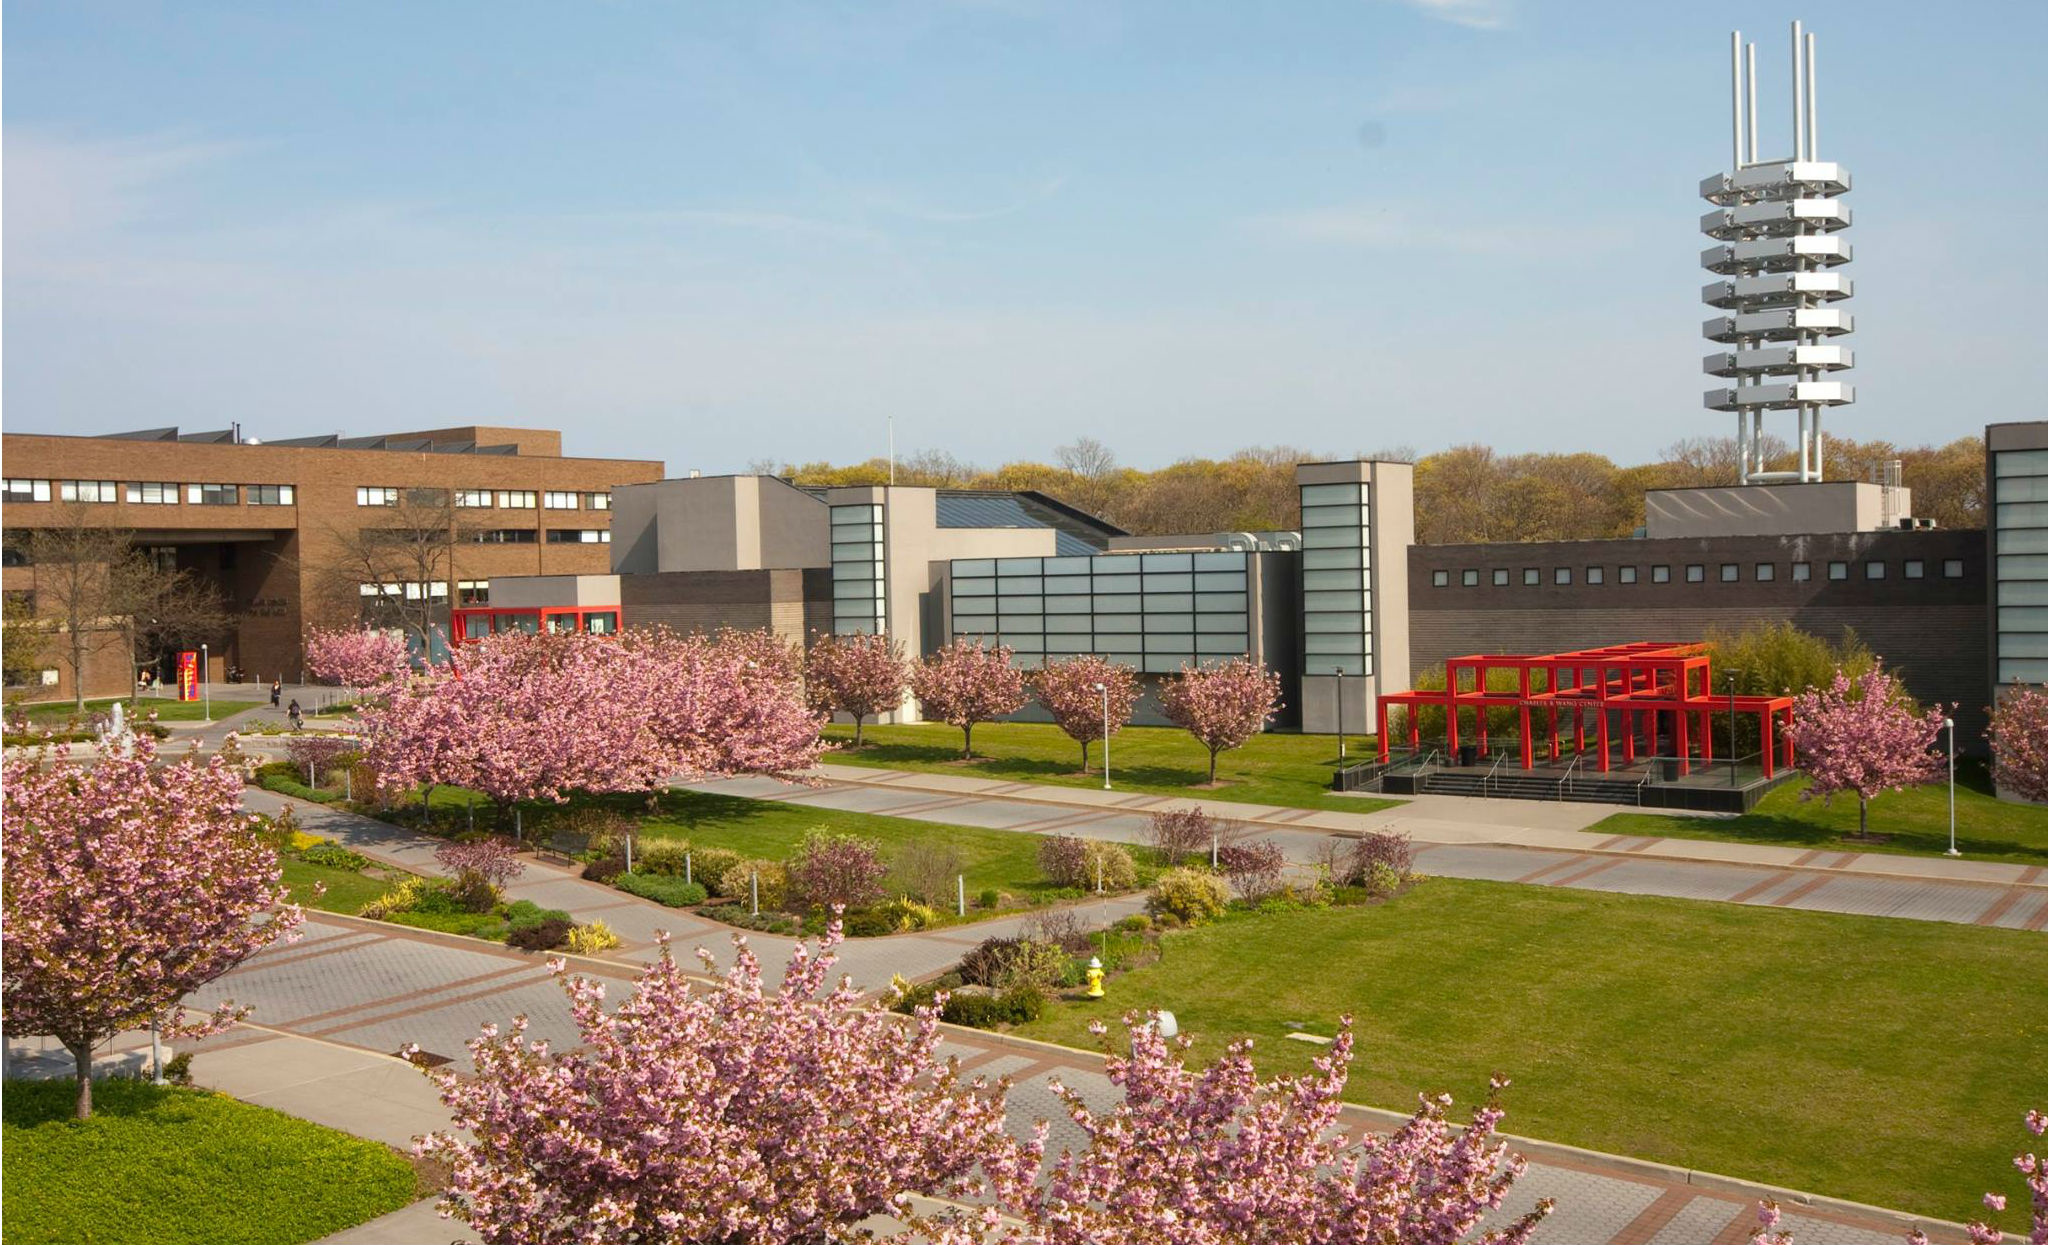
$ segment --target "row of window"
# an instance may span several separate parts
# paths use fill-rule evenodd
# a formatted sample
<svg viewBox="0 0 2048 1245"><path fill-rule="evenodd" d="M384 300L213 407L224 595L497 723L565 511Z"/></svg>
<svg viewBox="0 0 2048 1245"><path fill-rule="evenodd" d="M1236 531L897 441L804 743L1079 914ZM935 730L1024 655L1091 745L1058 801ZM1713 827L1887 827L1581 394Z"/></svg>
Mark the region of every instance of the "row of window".
<svg viewBox="0 0 2048 1245"><path fill-rule="evenodd" d="M533 528L487 529L476 531L472 538L477 544L537 544L542 539ZM612 541L609 529L549 529L545 534L546 544L608 544Z"/></svg>
<svg viewBox="0 0 2048 1245"><path fill-rule="evenodd" d="M9 478L4 481L4 500L46 502L56 499L68 503L170 505L241 505L244 492L249 505L295 505L295 488L291 485L182 484L167 482L123 482L99 480L76 480L52 481Z"/></svg>
<svg viewBox="0 0 2048 1245"><path fill-rule="evenodd" d="M367 598L415 601L424 599L434 603L446 603L448 599L448 582L434 581L428 584L388 582L382 584L364 583L359 584L360 595ZM489 592L490 580L457 580L457 603L464 606L489 604Z"/></svg>
<svg viewBox="0 0 2048 1245"><path fill-rule="evenodd" d="M466 489L453 491L453 504L460 508L549 509L572 509L609 510L611 498L609 492L594 492ZM389 507L399 505L404 489L384 486L363 486L357 488L357 505L361 507ZM431 505L440 503L439 490L415 490L415 492L432 494Z"/></svg>
<svg viewBox="0 0 2048 1245"><path fill-rule="evenodd" d="M1884 580L1889 573L1885 560L1869 560L1862 563L1862 577L1867 580ZM1929 574L1926 560L1906 559L1901 566L1904 579L1924 579ZM1826 562L1826 577L1833 582L1851 579L1852 563L1845 561ZM1741 582L1743 566L1739 563L1719 563L1716 576L1720 582ZM1685 583L1706 583L1709 567L1705 564L1687 564L1682 568ZM1755 563L1751 578L1756 582L1774 582L1777 577L1777 563ZM1793 582L1809 582L1813 577L1813 563L1803 561L1790 563L1790 577ZM1939 566L1943 578L1961 578L1964 572L1962 559L1945 559ZM1650 583L1671 583L1673 566L1655 564L1650 567ZM1588 566L1584 568L1584 584L1599 585L1606 583L1606 567ZM1557 585L1574 584L1575 567L1552 567L1552 582ZM1616 570L1618 584L1636 584L1639 580L1639 566L1619 566ZM1458 572L1460 586L1475 587L1481 583L1481 570L1465 569ZM1491 583L1498 588L1511 585L1511 571L1501 567L1490 570ZM1543 581L1540 568L1522 568L1520 580L1524 586L1537 586ZM1450 587L1450 570L1432 571L1432 587Z"/></svg>

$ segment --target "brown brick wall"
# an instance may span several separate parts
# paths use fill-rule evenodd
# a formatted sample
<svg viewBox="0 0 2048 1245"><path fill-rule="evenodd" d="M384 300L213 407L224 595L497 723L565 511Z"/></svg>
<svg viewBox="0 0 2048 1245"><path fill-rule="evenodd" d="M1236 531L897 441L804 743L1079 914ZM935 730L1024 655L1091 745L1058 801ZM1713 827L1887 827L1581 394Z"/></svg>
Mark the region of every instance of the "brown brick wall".
<svg viewBox="0 0 2048 1245"><path fill-rule="evenodd" d="M1542 653L1639 640L1696 640L1712 629L1739 630L1754 623L1782 620L1833 640L1850 628L1901 674L1909 690L1925 703L1957 704L1957 745L1979 751L1988 696L1986 638L1988 590L1982 532L1961 530L1774 537L1565 542L1415 547L1410 560L1410 633L1413 674L1453 657L1476 653ZM1793 561L1810 562L1815 578L1801 584L1790 579ZM1927 578L1906 580L1903 564L1909 557L1925 563ZM1849 580L1827 580L1829 561L1849 562ZM1720 566L1731 562L1741 566L1740 582L1720 582ZM1964 563L1960 579L1943 578L1942 563L1953 558ZM1670 565L1672 583L1651 583L1651 566ZM1596 586L1584 582L1587 566L1604 567L1606 583ZM1705 565L1705 583L1684 582L1685 566ZM1573 585L1556 586L1553 571L1562 565L1573 568ZM1886 578L1866 579L1864 562L1884 561ZM1773 563L1777 579L1757 583L1755 565ZM1639 567L1635 585L1618 583L1619 566ZM1541 572L1538 586L1523 586L1522 571L1533 566ZM1509 586L1492 586L1495 568L1510 570ZM1462 586L1462 571L1479 571L1479 586ZM1449 587L1432 586L1435 571L1448 572Z"/></svg>
<svg viewBox="0 0 2048 1245"><path fill-rule="evenodd" d="M246 495L235 506L91 504L81 508L88 522L133 530L138 544L179 546L181 560L215 581L240 619L220 663L237 662L247 678L298 677L302 664L301 636L308 625L344 625L354 617L355 603L325 590L339 541L380 520L381 510L356 506L357 487L601 492L662 477L659 462L559 457L559 432L482 427L434 430L437 438L520 445L516 455L399 452L263 445L202 444L20 434L3 437L6 477L53 481L76 479L187 484L290 484L297 490L294 506L251 506ZM609 529L610 511L536 508L462 510L466 526L534 530L535 544L456 544L450 582L512 575L609 573L609 544L546 543L548 529ZM6 502L0 520L12 532L63 522L65 504ZM13 589L25 568L9 568L6 585ZM221 564L230 540L232 565Z"/></svg>

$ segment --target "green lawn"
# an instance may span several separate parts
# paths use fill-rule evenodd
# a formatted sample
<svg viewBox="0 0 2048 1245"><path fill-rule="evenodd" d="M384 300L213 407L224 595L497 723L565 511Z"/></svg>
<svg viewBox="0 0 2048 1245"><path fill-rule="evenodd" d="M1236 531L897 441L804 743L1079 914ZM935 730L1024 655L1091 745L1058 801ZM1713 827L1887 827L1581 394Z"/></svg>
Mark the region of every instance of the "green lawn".
<svg viewBox="0 0 2048 1245"><path fill-rule="evenodd" d="M393 880L380 880L360 872L309 863L286 855L281 862L284 882L291 891L291 901L322 910L352 915L396 884ZM314 895L314 886L319 883L327 884L324 894Z"/></svg>
<svg viewBox="0 0 2048 1245"><path fill-rule="evenodd" d="M1871 842L1852 837L1858 826L1858 803L1853 794L1837 795L1830 808L1817 799L1802 801L1803 777L1772 791L1748 814L1726 818L1630 813L1615 814L1588 828L1588 833L1602 835L1624 834L1723 840L1848 851L1937 855L1948 848L1948 792L1945 782L1880 796L1870 803ZM1985 766L1974 761L1959 768L1956 790L1957 847L1968 858L2048 866L2048 808L1999 800L1993 794Z"/></svg>
<svg viewBox="0 0 2048 1245"><path fill-rule="evenodd" d="M1465 1109L1483 1098L1489 1072L1510 1075L1508 1131L1959 1220L1979 1214L1984 1189L2021 1194L2010 1165L2025 1110L2048 1102L2048 939L2037 933L1437 878L1385 905L1241 917L1166 937L1162 960L1111 980L1107 1001L1056 1003L1023 1035L1092 1048L1087 1022L1150 1006L1170 1008L1206 1057L1237 1036L1255 1036L1262 1070L1301 1071L1320 1048L1283 1039L1289 1020L1326 1035L1344 1010L1357 1014L1358 1050L1348 1096L1370 1105L1410 1111L1418 1091L1450 1090Z"/></svg>
<svg viewBox="0 0 2048 1245"><path fill-rule="evenodd" d="M83 1122L70 1118L75 1083L7 1081L3 1099L5 1216L7 1245L294 1245L342 1230L403 1206L415 1197L415 1175L407 1160L388 1147L220 1095L134 1081L103 1081L95 1086L95 1116Z"/></svg>
<svg viewBox="0 0 2048 1245"><path fill-rule="evenodd" d="M1337 764L1335 736L1266 733L1219 757L1218 789L1200 789L1208 780L1208 751L1183 730L1159 727L1127 727L1112 738L1110 752L1111 779L1116 789L1187 797L1206 801L1256 803L1287 807L1336 809L1364 813L1392 806L1400 801L1335 794L1330 788ZM941 773L966 773L997 779L1080 787L1100 787L1100 744L1090 748L1092 773L1078 774L1080 746L1053 725L1034 723L988 723L975 728L975 761L960 761L960 730L941 723L867 726L863 748L851 748L851 726L829 726L827 736L848 746L823 754L824 762ZM1352 736L1348 756L1353 762L1371 756L1372 740Z"/></svg>
<svg viewBox="0 0 2048 1245"><path fill-rule="evenodd" d="M207 715L204 701L185 701L144 696L132 702L122 697L119 702L139 718L154 712L159 722L202 721ZM77 711L71 701L19 706L20 710L32 722L43 725L59 725L77 715ZM216 698L212 702L212 717L217 720L261 703L253 700L229 700ZM110 712L115 699L95 699L86 701L86 716ZM16 710L10 708L8 716L12 718Z"/></svg>

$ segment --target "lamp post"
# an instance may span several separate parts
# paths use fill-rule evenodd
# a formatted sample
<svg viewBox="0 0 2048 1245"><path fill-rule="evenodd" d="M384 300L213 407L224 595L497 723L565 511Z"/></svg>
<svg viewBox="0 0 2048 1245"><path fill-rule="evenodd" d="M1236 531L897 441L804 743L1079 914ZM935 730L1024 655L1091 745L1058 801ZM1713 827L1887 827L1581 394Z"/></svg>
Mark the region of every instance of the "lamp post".
<svg viewBox="0 0 2048 1245"><path fill-rule="evenodd" d="M1724 671L1728 680L1728 698L1730 721L1730 737L1728 743L1728 761L1730 768L1730 787L1738 787L1737 770L1736 731L1737 720L1736 699L1736 675L1744 672L1738 670L1731 669Z"/></svg>
<svg viewBox="0 0 2048 1245"><path fill-rule="evenodd" d="M1103 732L1102 740L1103 744L1102 757L1103 781L1103 790L1111 790L1110 763L1110 716L1108 690L1106 682L1097 682L1095 687L1101 695Z"/></svg>
<svg viewBox="0 0 2048 1245"><path fill-rule="evenodd" d="M1344 721L1344 705L1342 683L1344 672L1340 662L1335 669L1336 727L1338 738L1338 752L1340 764L1346 757L1346 751Z"/></svg>
<svg viewBox="0 0 2048 1245"><path fill-rule="evenodd" d="M210 724L211 720L210 711L210 687L208 681L210 670L208 645L202 642L201 649L201 660L199 673L204 707L205 721Z"/></svg>
<svg viewBox="0 0 2048 1245"><path fill-rule="evenodd" d="M1960 857L1956 843L1955 798L1955 763L1954 722L1952 718L1944 718L1943 723L1948 739L1948 796L1949 846L1945 854L1950 857Z"/></svg>

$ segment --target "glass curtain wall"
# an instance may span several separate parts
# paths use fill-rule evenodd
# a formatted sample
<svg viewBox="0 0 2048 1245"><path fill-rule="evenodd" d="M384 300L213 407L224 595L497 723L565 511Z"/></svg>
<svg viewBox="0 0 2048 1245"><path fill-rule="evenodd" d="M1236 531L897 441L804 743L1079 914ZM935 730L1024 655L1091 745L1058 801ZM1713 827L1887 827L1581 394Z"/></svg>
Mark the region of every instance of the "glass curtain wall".
<svg viewBox="0 0 2048 1245"><path fill-rule="evenodd" d="M1993 454L1994 568L1997 645L1997 680L2000 685L2048 683L2048 449L1999 451Z"/></svg>
<svg viewBox="0 0 2048 1245"><path fill-rule="evenodd" d="M1240 551L953 560L949 565L953 637L1012 647L1018 667L1038 667L1043 661L1094 653L1150 674L1169 674L1189 665L1250 654L1248 555Z"/></svg>
<svg viewBox="0 0 2048 1245"><path fill-rule="evenodd" d="M1302 485L1303 674L1310 675L1369 675L1371 671L1371 610L1369 546L1370 512L1369 487L1362 482Z"/></svg>
<svg viewBox="0 0 2048 1245"><path fill-rule="evenodd" d="M833 589L833 630L836 635L887 633L884 510L882 504L856 504L830 507L831 561Z"/></svg>

